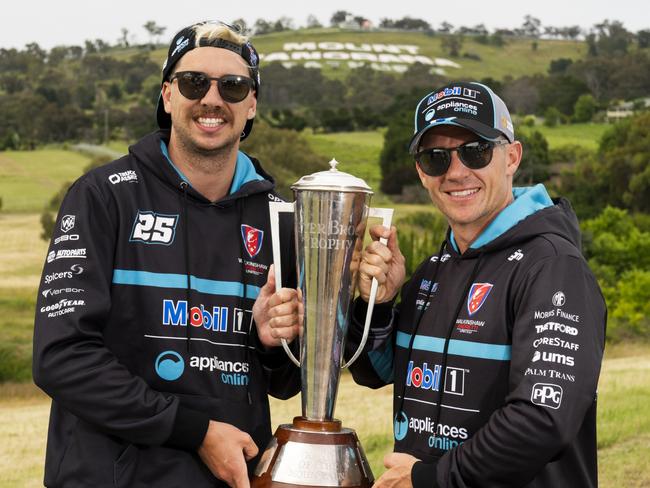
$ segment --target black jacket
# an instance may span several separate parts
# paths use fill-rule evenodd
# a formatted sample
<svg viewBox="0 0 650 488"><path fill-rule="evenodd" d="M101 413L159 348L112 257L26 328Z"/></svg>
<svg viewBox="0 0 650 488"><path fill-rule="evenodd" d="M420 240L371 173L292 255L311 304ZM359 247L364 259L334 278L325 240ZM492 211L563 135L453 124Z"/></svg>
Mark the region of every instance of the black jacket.
<svg viewBox="0 0 650 488"><path fill-rule="evenodd" d="M279 347L266 351L257 338L251 310L272 260L268 202L277 199L272 180L255 161L240 153L230 195L212 204L190 187L165 154L169 132L151 134L130 148L129 155L85 174L69 189L59 212L41 282L36 311L33 364L34 382L53 398L46 455L45 484L52 487L166 487L189 486L196 488L220 485L196 454L210 419L230 423L250 434L262 452L271 436L268 393L284 399L299 392L299 373ZM292 242L289 222L281 223L283 242ZM285 275L288 284L296 279Z"/></svg>
<svg viewBox="0 0 650 488"><path fill-rule="evenodd" d="M415 488L434 487L596 487L596 390L604 346L606 307L598 285L579 250L580 233L575 216L565 199L549 207L531 210L524 219L503 232L497 231L490 241L461 255L447 242L439 253L422 264L402 290L401 303L391 311L390 305L378 305L366 354L351 368L356 381L375 388L394 381L394 430L396 451L407 452L424 461L413 465L412 480ZM358 343L365 306L356 301L349 348Z"/></svg>

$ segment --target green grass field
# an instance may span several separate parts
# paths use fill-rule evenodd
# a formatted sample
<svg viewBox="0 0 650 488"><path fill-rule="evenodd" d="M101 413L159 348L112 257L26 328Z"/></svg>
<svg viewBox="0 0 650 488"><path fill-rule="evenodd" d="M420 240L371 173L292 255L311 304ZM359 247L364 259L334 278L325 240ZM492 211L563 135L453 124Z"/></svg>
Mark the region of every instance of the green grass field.
<svg viewBox="0 0 650 488"><path fill-rule="evenodd" d="M81 174L81 170L89 163L90 159L76 152L60 149L41 149L33 151L14 151L0 152L0 196L3 200L3 213L19 213L40 212L52 196L58 191L64 182L72 182Z"/></svg>
<svg viewBox="0 0 650 488"><path fill-rule="evenodd" d="M543 125L538 125L532 128L526 127L521 127L517 130L526 133L533 131L538 131L547 139L550 149L555 149L564 146L570 145L581 146L593 150L598 149L600 139L605 132L612 125L603 123L583 123L579 124L573 124L561 125L553 127L547 127Z"/></svg>

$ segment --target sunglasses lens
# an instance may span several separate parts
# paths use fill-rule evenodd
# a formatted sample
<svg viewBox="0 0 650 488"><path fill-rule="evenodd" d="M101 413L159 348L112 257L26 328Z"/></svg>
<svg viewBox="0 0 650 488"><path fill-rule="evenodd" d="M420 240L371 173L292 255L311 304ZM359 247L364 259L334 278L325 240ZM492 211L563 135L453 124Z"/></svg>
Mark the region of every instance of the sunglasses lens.
<svg viewBox="0 0 650 488"><path fill-rule="evenodd" d="M440 149L427 149L416 154L416 160L423 172L430 176L441 176L446 172L450 164L450 155L448 151Z"/></svg>
<svg viewBox="0 0 650 488"><path fill-rule="evenodd" d="M491 162L493 149L494 145L489 142L485 141L477 141L475 142L471 142L458 147L458 154L462 162L470 169L478 169L483 168Z"/></svg>
<svg viewBox="0 0 650 488"><path fill-rule="evenodd" d="M227 75L221 78L220 78L218 86L221 97L227 102L233 103L240 102L246 98L250 90L250 84L248 79L246 78L234 75Z"/></svg>
<svg viewBox="0 0 650 488"><path fill-rule="evenodd" d="M179 90L184 97L193 100L203 98L208 91L210 86L210 81L204 74L197 72L182 72L177 77Z"/></svg>

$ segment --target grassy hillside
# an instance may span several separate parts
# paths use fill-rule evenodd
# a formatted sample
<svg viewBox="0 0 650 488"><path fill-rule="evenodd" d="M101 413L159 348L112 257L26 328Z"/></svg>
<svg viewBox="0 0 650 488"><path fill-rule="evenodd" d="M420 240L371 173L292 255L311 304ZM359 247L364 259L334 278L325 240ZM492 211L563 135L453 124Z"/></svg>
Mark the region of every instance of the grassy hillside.
<svg viewBox="0 0 650 488"><path fill-rule="evenodd" d="M453 78L471 78L480 79L488 77L502 79L506 76L516 77L541 73L546 73L551 60L560 58L579 59L587 52L585 42L556 40L537 40L537 49L533 50L531 39L514 39L506 38L506 44L502 47L487 46L477 43L473 37L467 36L463 42L459 57L451 59L442 47L443 35L429 36L423 33L399 31L382 32L378 31L372 32L349 31L338 29L301 29L293 31L275 33L254 37L253 42L257 50L263 55L282 51L285 43L322 42L335 42L361 44L386 44L413 45L418 47L418 54L432 58L446 58L460 64L460 68L445 68L446 75ZM345 61L337 69L327 65L325 72L331 76L343 77L350 71ZM166 53L166 49L156 49L151 55L153 60L162 66ZM467 53L480 59L471 59L463 56Z"/></svg>
<svg viewBox="0 0 650 488"><path fill-rule="evenodd" d="M80 175L82 170L89 162L89 158L78 153L62 149L42 149L34 151L14 151L0 152L0 196L3 200L2 211L10 213L40 212L53 195L58 192L64 182L72 182Z"/></svg>

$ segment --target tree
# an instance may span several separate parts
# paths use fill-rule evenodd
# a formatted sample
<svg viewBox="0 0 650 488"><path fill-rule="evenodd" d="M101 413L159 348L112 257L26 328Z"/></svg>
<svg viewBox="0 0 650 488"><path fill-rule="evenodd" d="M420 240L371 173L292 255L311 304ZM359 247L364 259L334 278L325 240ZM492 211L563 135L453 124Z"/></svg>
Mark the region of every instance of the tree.
<svg viewBox="0 0 650 488"><path fill-rule="evenodd" d="M636 37L638 46L640 49L644 49L650 47L650 30L646 29L647 30L641 30L637 32Z"/></svg>
<svg viewBox="0 0 650 488"><path fill-rule="evenodd" d="M525 36L533 38L537 38L540 36L541 20L530 15L526 15L524 18L524 22L522 25L522 30Z"/></svg>
<svg viewBox="0 0 650 488"><path fill-rule="evenodd" d="M463 42L463 36L460 34L450 34L442 37L441 46L444 51L448 53L449 56L454 57L459 57Z"/></svg>
<svg viewBox="0 0 650 488"><path fill-rule="evenodd" d="M159 26L152 20L146 22L143 26L148 33L150 38L150 44L155 45L159 44L160 35L161 37L164 33L167 27Z"/></svg>
<svg viewBox="0 0 650 488"><path fill-rule="evenodd" d="M516 138L522 143L523 149L522 160L514 179L515 183L530 185L547 181L550 175L549 171L550 161L548 143L545 137L537 130L527 133L520 132Z"/></svg>
<svg viewBox="0 0 650 488"><path fill-rule="evenodd" d="M307 17L307 22L306 27L310 29L321 28L323 27L317 17L311 14Z"/></svg>
<svg viewBox="0 0 650 488"><path fill-rule="evenodd" d="M577 100L575 104L573 118L574 122L590 122L595 114L597 108L597 104L594 98L591 94L582 94Z"/></svg>
<svg viewBox="0 0 650 488"><path fill-rule="evenodd" d="M349 12L342 10L340 10L335 12L332 16L330 20L330 26L333 27L338 27L341 23L345 22L348 17L353 15Z"/></svg>
<svg viewBox="0 0 650 488"><path fill-rule="evenodd" d="M118 44L122 47L126 48L130 46L129 37L129 30L126 28L121 28L121 35L118 41Z"/></svg>
<svg viewBox="0 0 650 488"><path fill-rule="evenodd" d="M454 26L448 22L444 21L445 22L442 22L438 30L441 33L446 34L450 34L453 30Z"/></svg>

